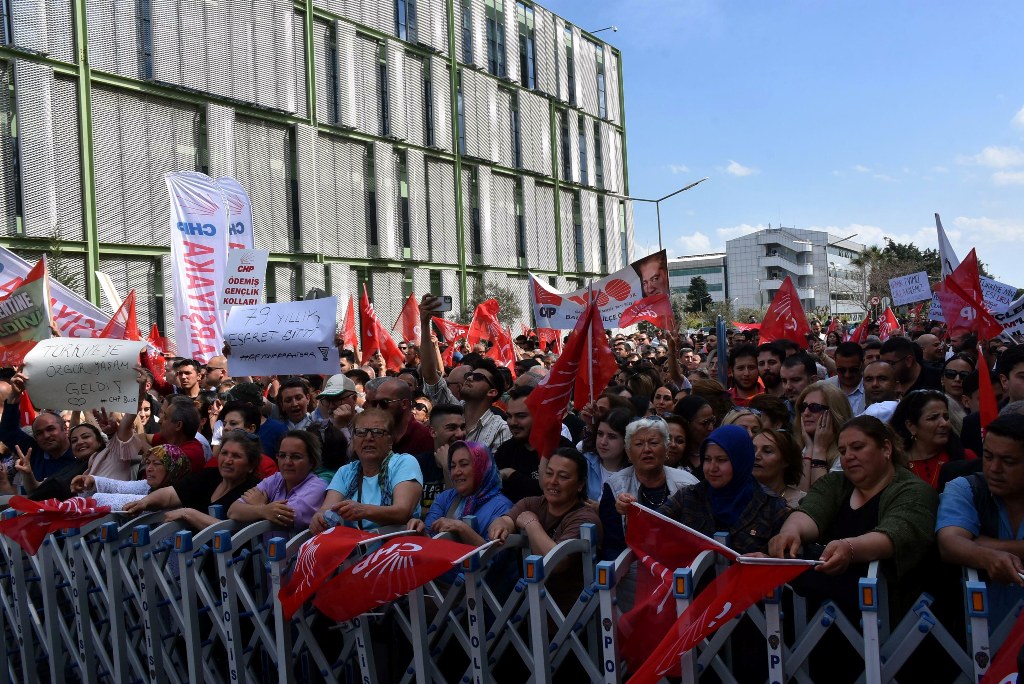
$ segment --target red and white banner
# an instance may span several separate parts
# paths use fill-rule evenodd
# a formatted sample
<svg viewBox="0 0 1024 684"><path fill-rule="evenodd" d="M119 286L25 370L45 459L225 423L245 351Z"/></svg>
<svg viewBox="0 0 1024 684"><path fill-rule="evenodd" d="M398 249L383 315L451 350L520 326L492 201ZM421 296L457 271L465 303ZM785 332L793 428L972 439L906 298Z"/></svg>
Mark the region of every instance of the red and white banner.
<svg viewBox="0 0 1024 684"><path fill-rule="evenodd" d="M317 593L314 604L321 612L338 622L348 621L368 611L385 604L434 579L452 568L452 564L477 551L476 547L450 541L423 537L403 537L390 540L375 551L343 571L324 585Z"/></svg>
<svg viewBox="0 0 1024 684"><path fill-rule="evenodd" d="M451 343L467 336L469 330L469 326L458 323L436 316L432 316L431 319L445 341Z"/></svg>
<svg viewBox="0 0 1024 684"><path fill-rule="evenodd" d="M675 331L676 327L673 310L668 295L660 294L638 300L624 310L621 315L618 327L625 328L641 321L646 321L663 330L670 331Z"/></svg>
<svg viewBox="0 0 1024 684"><path fill-rule="evenodd" d="M0 367L21 365L25 357L39 342L50 338L52 334L50 304L46 258L45 253L43 258L33 267L26 278L7 295L0 297Z"/></svg>
<svg viewBox="0 0 1024 684"><path fill-rule="evenodd" d="M900 328L899 323L891 307L887 307L885 312L876 322L879 333L879 339L883 341L887 340L890 336L899 332Z"/></svg>
<svg viewBox="0 0 1024 684"><path fill-rule="evenodd" d="M9 502L9 506L23 514L0 522L0 533L16 542L30 555L35 555L47 534L66 528L79 527L108 514L111 510L109 506L98 506L94 499L76 497L63 501L52 499L33 501L21 496L13 496Z"/></svg>
<svg viewBox="0 0 1024 684"><path fill-rule="evenodd" d="M303 543L299 550L291 577L280 589L278 597L282 605L285 618L290 619L303 603L313 596L329 577L345 560L360 542L373 538L374 534L343 526L338 525L316 535Z"/></svg>
<svg viewBox="0 0 1024 684"><path fill-rule="evenodd" d="M173 268L175 339L177 355L204 363L221 353L223 341L223 316L218 310L227 259L229 225L227 205L222 190L210 177L198 172L174 172L165 175L170 198L171 251Z"/></svg>
<svg viewBox="0 0 1024 684"><path fill-rule="evenodd" d="M49 279L49 285L51 301L51 313L53 322L62 337L90 338L99 336L100 332L109 320L109 316L75 293L71 291L53 279ZM7 296L15 289L20 286L34 266L6 248L0 247L0 296Z"/></svg>
<svg viewBox="0 0 1024 684"><path fill-rule="evenodd" d="M251 203L247 191L232 177L219 177L215 182L222 191L227 204L229 225L228 237L230 249L254 249L253 225Z"/></svg>
<svg viewBox="0 0 1024 684"><path fill-rule="evenodd" d="M808 348L808 341L806 336L810 330L797 290L789 276L787 276L772 301L761 324L760 331L760 342L769 342L779 339L787 339L796 343L802 348Z"/></svg>

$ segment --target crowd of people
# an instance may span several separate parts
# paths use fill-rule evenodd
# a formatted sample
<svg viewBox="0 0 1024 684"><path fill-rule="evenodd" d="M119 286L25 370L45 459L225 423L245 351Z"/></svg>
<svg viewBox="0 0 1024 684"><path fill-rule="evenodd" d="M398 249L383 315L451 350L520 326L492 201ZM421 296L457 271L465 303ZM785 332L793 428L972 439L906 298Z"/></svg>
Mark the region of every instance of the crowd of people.
<svg viewBox="0 0 1024 684"><path fill-rule="evenodd" d="M339 372L331 377L232 377L229 351L206 362L170 357L162 378L139 366L137 413L119 415L41 410L30 425L21 425L20 398L33 379L14 368L1 373L0 494L23 493L34 499L88 495L127 513L159 510L197 530L214 522L208 508L220 504L229 518L245 523L264 519L292 533L344 525L366 529L399 525L424 534L448 533L470 545L524 534L534 553L545 553L563 540L578 537L583 523L597 525L600 557L614 559L626 548L626 509L635 502L709 535L724 531L736 552L824 561L793 586L812 601L830 598L857 620L857 580L871 561L881 561L894 605L904 606L925 587L941 598L959 602L959 587L935 567L972 566L993 582L992 613L1005 616L1024 592L1024 347L993 339L980 346L971 334L947 339L942 326L912 325L906 334L849 343L814 321L806 346L783 340L761 343L756 330L729 330L726 358L719 358L717 336L655 331L608 335L620 369L589 405L564 416L558 448L544 457L530 445L534 419L527 399L558 357L525 335L516 341L515 375L485 356L486 346L457 344L452 367L442 363L444 346L429 330L439 299L426 294L421 301L421 338L401 343L407 367L387 372L379 354L362 366L353 350L341 349ZM989 381L1001 414L982 431L978 402ZM551 572L561 575L564 600L578 594L583 574L568 562ZM620 605L631 603L627 582Z"/></svg>

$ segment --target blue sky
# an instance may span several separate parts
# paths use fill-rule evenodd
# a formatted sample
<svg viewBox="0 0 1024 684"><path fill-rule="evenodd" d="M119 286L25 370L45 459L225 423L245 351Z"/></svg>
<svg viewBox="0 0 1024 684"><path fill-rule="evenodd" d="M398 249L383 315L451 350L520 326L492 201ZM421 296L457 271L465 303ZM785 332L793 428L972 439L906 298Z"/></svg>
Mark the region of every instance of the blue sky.
<svg viewBox="0 0 1024 684"><path fill-rule="evenodd" d="M614 24L619 30L598 33L623 53L630 191L634 196L658 198L706 175L706 183L662 203L663 241L671 256L722 250L726 240L769 224L832 230L842 236L858 233L857 241L880 245L884 236L925 247L936 247L933 213L938 212L960 258L974 245L991 272L1002 280L1024 287L1018 260L1024 246L1024 63L1019 46L1024 30L1024 6L1019 2L865 1L541 0L543 6L590 31ZM638 255L657 247L657 232L653 205L635 204Z"/></svg>

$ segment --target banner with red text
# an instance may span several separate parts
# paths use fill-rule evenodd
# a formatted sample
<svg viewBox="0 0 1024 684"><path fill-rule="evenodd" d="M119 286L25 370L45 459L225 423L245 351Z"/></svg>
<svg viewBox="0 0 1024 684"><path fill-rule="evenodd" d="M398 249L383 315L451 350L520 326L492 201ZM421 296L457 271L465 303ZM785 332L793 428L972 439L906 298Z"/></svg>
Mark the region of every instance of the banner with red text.
<svg viewBox="0 0 1024 684"><path fill-rule="evenodd" d="M171 259L173 266L173 278L176 351L178 355L205 363L221 353L223 338L223 316L218 310L227 259L229 225L227 205L222 190L210 177L198 172L174 172L165 175L170 198Z"/></svg>
<svg viewBox="0 0 1024 684"><path fill-rule="evenodd" d="M252 212L250 199L247 192L233 177L219 177L215 182L222 192L227 205L229 225L228 233L229 247L233 249L254 249L254 243Z"/></svg>
<svg viewBox="0 0 1024 684"><path fill-rule="evenodd" d="M50 317L50 298L48 292L48 280L45 255L32 269L26 278L6 296L0 297L0 366L16 366L21 364L26 354L32 350L38 342L51 338Z"/></svg>

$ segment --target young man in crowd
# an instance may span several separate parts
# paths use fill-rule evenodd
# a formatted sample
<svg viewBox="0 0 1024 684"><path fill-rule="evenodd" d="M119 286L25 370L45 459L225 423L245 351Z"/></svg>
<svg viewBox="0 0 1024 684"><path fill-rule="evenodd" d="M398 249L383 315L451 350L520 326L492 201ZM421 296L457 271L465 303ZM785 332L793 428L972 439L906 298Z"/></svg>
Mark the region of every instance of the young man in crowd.
<svg viewBox="0 0 1024 684"><path fill-rule="evenodd" d="M886 340L881 346L881 358L887 362L893 367L896 380L901 392L904 396L917 389L932 389L941 390L941 375L939 371L922 365L922 351L919 346L906 337L894 336Z"/></svg>
<svg viewBox="0 0 1024 684"><path fill-rule="evenodd" d="M728 391L733 404L739 407L746 406L749 399L763 392L764 389L758 374L758 352L754 346L745 344L733 349L729 356L728 362L732 377L732 385Z"/></svg>
<svg viewBox="0 0 1024 684"><path fill-rule="evenodd" d="M541 495L540 478L541 458L529 442L530 435L533 427L533 418L526 404L526 399L534 389L530 387L514 387L508 394L508 424L512 437L502 445L494 454L496 464L501 475L503 493L515 503L524 497ZM559 446L572 446L571 442L562 435Z"/></svg>
<svg viewBox="0 0 1024 684"><path fill-rule="evenodd" d="M760 378L763 384L765 393L778 397L783 396L784 390L781 380L781 369L782 363L786 356L784 349L773 343L764 343L757 347L757 367Z"/></svg>
<svg viewBox="0 0 1024 684"><path fill-rule="evenodd" d="M432 440L432 449L415 454L423 475L423 492L421 501L422 513L425 517L430 506L439 493L449 487L448 457L451 444L466 439L466 425L463 406L457 404L438 404L433 406L430 416L429 429Z"/></svg>
<svg viewBox="0 0 1024 684"><path fill-rule="evenodd" d="M842 342L836 348L835 355L836 375L826 380L831 384L838 386L847 397L854 415L859 415L866 408L865 392L862 377L863 370L862 366L864 353L859 344L852 342Z"/></svg>

